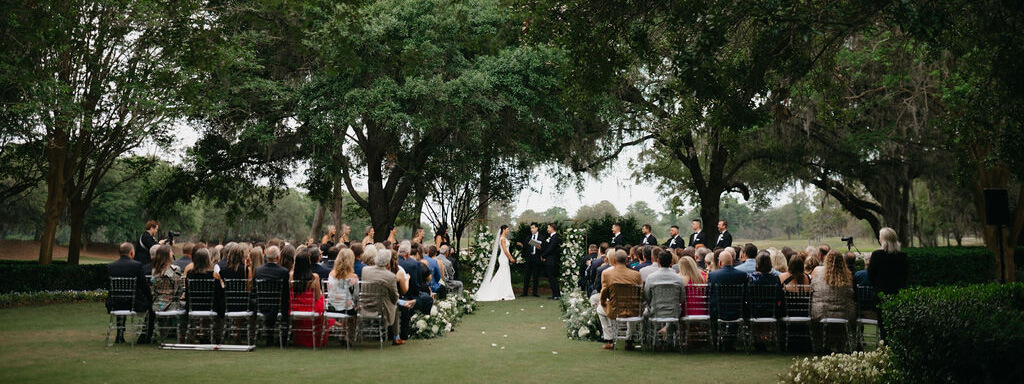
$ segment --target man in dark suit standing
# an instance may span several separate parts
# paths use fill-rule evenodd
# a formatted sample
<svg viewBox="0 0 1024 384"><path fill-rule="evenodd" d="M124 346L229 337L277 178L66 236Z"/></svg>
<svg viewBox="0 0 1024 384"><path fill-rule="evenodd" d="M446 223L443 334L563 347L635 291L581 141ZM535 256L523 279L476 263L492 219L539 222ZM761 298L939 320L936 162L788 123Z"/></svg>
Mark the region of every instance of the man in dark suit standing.
<svg viewBox="0 0 1024 384"><path fill-rule="evenodd" d="M279 265L278 262L280 258L280 249L276 246L269 246L265 253L266 263L256 269L254 274L255 280L282 281L281 287L282 291L281 307L275 312L268 311L263 313L265 322L267 346L273 345L277 342L273 337L273 330L276 326L278 313L286 314L288 306L288 290L289 270Z"/></svg>
<svg viewBox="0 0 1024 384"><path fill-rule="evenodd" d="M732 246L732 235L728 232L727 225L728 225L726 220L720 220L718 223L718 227L719 235L715 243L714 249L727 248Z"/></svg>
<svg viewBox="0 0 1024 384"><path fill-rule="evenodd" d="M557 232L554 223L548 223L547 226L548 237L544 242L540 253L541 259L544 263L548 277L550 286L552 290L552 300L556 300L560 299L559 283L562 251L561 248L561 239Z"/></svg>
<svg viewBox="0 0 1024 384"><path fill-rule="evenodd" d="M530 224L530 235L525 237L519 245L526 260L524 275L524 283L522 293L523 297L527 295L532 280L533 286L533 297L539 297L538 290L539 280L544 268L543 264L540 259L540 248L529 244L532 241L542 242L543 240L539 232L539 226L536 222Z"/></svg>
<svg viewBox="0 0 1024 384"><path fill-rule="evenodd" d="M154 220L149 220L145 226L145 232L135 242L135 256L134 260L143 264L143 265L152 263L149 251L155 244L164 244L163 240L158 242L155 237L159 229L159 223Z"/></svg>
<svg viewBox="0 0 1024 384"><path fill-rule="evenodd" d="M647 245L656 246L658 245L657 238L652 234L652 230L650 224L644 224L641 229L643 235L644 235L641 241L641 245Z"/></svg>
<svg viewBox="0 0 1024 384"><path fill-rule="evenodd" d="M609 245L612 248L619 247L624 245L623 235L621 233L621 229L620 225L616 223L612 225L612 232L613 236L611 241Z"/></svg>
<svg viewBox="0 0 1024 384"><path fill-rule="evenodd" d="M125 242L119 246L119 259L110 263L107 268L109 277L131 277L136 278L134 303L114 301L108 296L106 307L108 311L117 310L133 310L139 314L145 314L147 318L146 334L139 336L138 343L143 344L148 343L152 334L154 315L151 310L152 298L148 283L145 278L146 272L144 263L134 260L135 248L133 244ZM117 318L118 330L115 341L117 343L124 343L123 325L125 321L124 317Z"/></svg>
<svg viewBox="0 0 1024 384"><path fill-rule="evenodd" d="M671 226L669 231L670 237L663 246L671 249L684 248L686 245L685 240L679 236L679 227L675 225Z"/></svg>
<svg viewBox="0 0 1024 384"><path fill-rule="evenodd" d="M702 229L702 222L698 219L694 219L691 223L691 228L693 232L689 237L689 246L696 248L696 244L703 244L707 247L706 236Z"/></svg>

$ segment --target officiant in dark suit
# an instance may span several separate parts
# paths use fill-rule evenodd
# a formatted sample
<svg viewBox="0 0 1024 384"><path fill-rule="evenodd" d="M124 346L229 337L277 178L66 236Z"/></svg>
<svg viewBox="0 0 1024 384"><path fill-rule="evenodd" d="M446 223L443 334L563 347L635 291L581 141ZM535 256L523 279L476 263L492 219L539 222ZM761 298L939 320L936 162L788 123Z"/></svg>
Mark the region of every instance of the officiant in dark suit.
<svg viewBox="0 0 1024 384"><path fill-rule="evenodd" d="M675 225L672 225L669 230L670 238L665 242L664 247L672 249L685 248L686 242L679 234L679 227Z"/></svg>
<svg viewBox="0 0 1024 384"><path fill-rule="evenodd" d="M557 232L554 223L547 223L547 230L549 235L543 243L540 253L541 260L543 261L548 277L550 286L552 290L552 300L556 300L560 299L559 283L562 251L561 248L561 239Z"/></svg>
<svg viewBox="0 0 1024 384"><path fill-rule="evenodd" d="M624 245L624 241L623 236L621 232L621 228L619 224L612 224L612 232L613 236L609 244L611 248L620 247Z"/></svg>
<svg viewBox="0 0 1024 384"><path fill-rule="evenodd" d="M719 236L716 241L714 249L725 248L732 246L732 237L727 228L727 221L721 219L718 223Z"/></svg>
<svg viewBox="0 0 1024 384"><path fill-rule="evenodd" d="M542 248L531 245L531 242L543 244L544 238L539 232L539 226L536 222L530 224L530 233L521 240L517 245L519 245L523 256L525 260L524 283L522 291L523 296L527 295L532 280L533 296L539 297L538 290L539 279L544 273L544 265L541 261L540 253Z"/></svg>
<svg viewBox="0 0 1024 384"><path fill-rule="evenodd" d="M702 244L707 246L706 240L706 236L702 229L702 222L698 219L694 219L691 223L691 228L693 232L689 238L689 246L696 248L696 244Z"/></svg>
<svg viewBox="0 0 1024 384"><path fill-rule="evenodd" d="M641 229L643 236L640 244L646 245L657 246L658 244L657 239L652 233L652 227L648 224L644 224Z"/></svg>

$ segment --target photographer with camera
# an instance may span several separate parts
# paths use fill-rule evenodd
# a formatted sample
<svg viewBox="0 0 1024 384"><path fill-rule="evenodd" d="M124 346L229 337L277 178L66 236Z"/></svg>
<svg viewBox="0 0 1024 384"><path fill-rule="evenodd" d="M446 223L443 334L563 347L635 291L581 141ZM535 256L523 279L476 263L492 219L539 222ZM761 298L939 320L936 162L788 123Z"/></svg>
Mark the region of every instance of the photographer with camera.
<svg viewBox="0 0 1024 384"><path fill-rule="evenodd" d="M156 235L158 232L160 224L156 220L151 220L146 223L144 232L135 242L135 260L140 262L145 265L152 265L150 250L155 244L164 244L167 240L156 241ZM175 232L170 232L171 237L169 241L169 244L173 245L173 236L177 236Z"/></svg>

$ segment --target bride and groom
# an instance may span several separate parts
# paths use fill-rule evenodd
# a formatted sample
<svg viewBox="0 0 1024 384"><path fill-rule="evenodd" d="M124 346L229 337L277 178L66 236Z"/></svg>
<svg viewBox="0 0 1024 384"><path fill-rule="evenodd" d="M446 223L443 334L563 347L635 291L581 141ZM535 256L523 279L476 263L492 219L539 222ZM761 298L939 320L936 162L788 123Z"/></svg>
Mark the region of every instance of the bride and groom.
<svg viewBox="0 0 1024 384"><path fill-rule="evenodd" d="M487 268L480 286L476 293L476 301L491 301L514 300L515 296L511 282L511 273L510 264L516 262L510 251L508 238L509 230L509 225L502 225L499 232L499 236L492 249ZM559 269L561 262L561 240L557 233L553 224L548 224L547 229L549 236L540 244L538 253L541 262L545 264L554 299L560 299L560 293L558 285Z"/></svg>

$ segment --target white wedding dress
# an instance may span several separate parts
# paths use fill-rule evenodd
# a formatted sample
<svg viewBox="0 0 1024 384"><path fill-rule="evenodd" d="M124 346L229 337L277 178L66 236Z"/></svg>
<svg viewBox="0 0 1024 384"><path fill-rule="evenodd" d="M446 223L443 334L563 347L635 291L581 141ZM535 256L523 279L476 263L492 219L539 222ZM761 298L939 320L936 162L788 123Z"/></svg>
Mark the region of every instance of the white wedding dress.
<svg viewBox="0 0 1024 384"><path fill-rule="evenodd" d="M492 251L486 272L479 288L476 293L475 297L477 301L491 301L514 300L515 298L511 282L511 276L509 260L505 254L508 249L508 240L504 238L499 238Z"/></svg>

